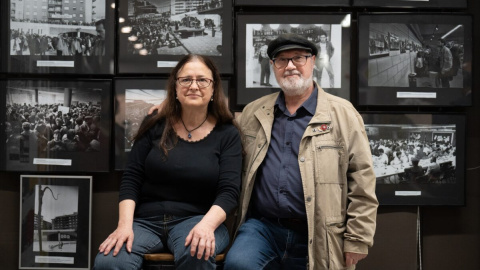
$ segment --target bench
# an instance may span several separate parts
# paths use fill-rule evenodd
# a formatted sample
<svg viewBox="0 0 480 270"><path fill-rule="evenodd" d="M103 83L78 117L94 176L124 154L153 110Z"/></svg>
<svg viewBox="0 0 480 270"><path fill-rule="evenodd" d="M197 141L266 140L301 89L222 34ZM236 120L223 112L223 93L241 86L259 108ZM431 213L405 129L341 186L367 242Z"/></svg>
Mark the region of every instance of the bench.
<svg viewBox="0 0 480 270"><path fill-rule="evenodd" d="M175 270L174 262L174 258L173 254L169 253L154 253L150 254L144 254L143 270ZM217 266L216 269L221 270L223 269L223 263L225 258L225 254L217 254L215 258Z"/></svg>

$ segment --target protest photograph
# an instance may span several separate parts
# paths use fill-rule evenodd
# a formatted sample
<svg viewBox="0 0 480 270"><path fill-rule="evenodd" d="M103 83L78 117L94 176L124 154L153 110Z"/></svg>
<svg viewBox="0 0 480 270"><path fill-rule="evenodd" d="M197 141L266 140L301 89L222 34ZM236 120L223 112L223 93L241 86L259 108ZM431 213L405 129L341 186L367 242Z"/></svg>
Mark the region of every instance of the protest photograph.
<svg viewBox="0 0 480 270"><path fill-rule="evenodd" d="M113 61L113 40L114 36L113 27L113 14L112 9L107 7L114 0L51 0L47 1L27 0L11 0L8 35L9 43L9 72L46 73L50 72L73 73L91 73L95 72L112 73L110 66Z"/></svg>
<svg viewBox="0 0 480 270"><path fill-rule="evenodd" d="M79 170L83 168L93 171L108 170L108 161L110 128L108 92L109 83L105 81L73 82L58 82L26 80L11 80L7 82L4 96L6 109L5 120L5 169L12 171L43 170ZM97 157L92 161L93 156Z"/></svg>

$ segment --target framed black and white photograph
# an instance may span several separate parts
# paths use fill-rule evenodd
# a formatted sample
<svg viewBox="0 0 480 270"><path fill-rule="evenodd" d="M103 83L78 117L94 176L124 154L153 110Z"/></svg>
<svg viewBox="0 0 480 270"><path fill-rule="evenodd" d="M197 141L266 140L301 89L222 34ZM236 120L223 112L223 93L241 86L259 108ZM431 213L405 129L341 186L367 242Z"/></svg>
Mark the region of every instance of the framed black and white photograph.
<svg viewBox="0 0 480 270"><path fill-rule="evenodd" d="M119 0L119 25L118 29L119 42L118 72L123 74L128 73L169 73L172 69L183 56L189 54L199 54L211 57L217 64L222 74L233 74L232 23L232 1L222 0L182 1L160 0L139 1L135 0Z"/></svg>
<svg viewBox="0 0 480 270"><path fill-rule="evenodd" d="M237 105L240 107L260 97L281 90L275 78L272 66L266 53L267 48L269 43L283 33L296 33L307 38L318 46L319 52L316 58L316 66L314 71L313 78L321 88L330 93L350 100L350 23L351 17L350 13L332 14L304 13L300 14L289 13L287 14L237 14L237 58L236 62L237 84L236 90Z"/></svg>
<svg viewBox="0 0 480 270"><path fill-rule="evenodd" d="M20 222L19 269L90 269L91 223L92 181L92 176L28 175L20 175Z"/></svg>
<svg viewBox="0 0 480 270"><path fill-rule="evenodd" d="M44 74L48 73L77 74L114 74L114 52L115 28L114 24L115 12L115 0L7 0L10 4L8 13L9 19L7 24L0 30L8 33L6 50L1 52L8 54L7 72L12 73Z"/></svg>
<svg viewBox="0 0 480 270"><path fill-rule="evenodd" d="M417 8L421 7L426 8L467 8L467 0L353 0L353 6L364 7L384 7L407 8L413 8L413 7Z"/></svg>
<svg viewBox="0 0 480 270"><path fill-rule="evenodd" d="M1 140L0 148L2 157L0 163L2 169L8 171L39 171L104 172L109 170L111 116L111 80L74 80L64 81L32 80L10 80L0 81L0 107L5 118L2 121L4 129L0 134Z"/></svg>
<svg viewBox="0 0 480 270"><path fill-rule="evenodd" d="M322 7L329 6L350 6L350 0L314 0L316 1L308 0L299 0L295 1L287 0L265 0L261 1L255 0L235 0L235 6L271 6L269 7L277 6L296 6L294 7L303 6L324 6Z"/></svg>
<svg viewBox="0 0 480 270"><path fill-rule="evenodd" d="M472 106L472 17L468 15L441 14L437 13L429 14L416 14L398 13L396 14L360 14L358 19L359 27L358 34L359 46L358 53L359 57L358 66L358 105L439 106Z"/></svg>
<svg viewBox="0 0 480 270"><path fill-rule="evenodd" d="M167 95L166 85L168 78L154 78L150 79L130 78L121 78L115 80L115 103L114 107L115 113L115 122L114 126L115 138L115 170L124 170L128 159L128 155L134 142L133 139L137 132L142 122L147 115L151 107L161 103L166 99ZM226 97L228 97L229 83L229 79L222 79L222 87Z"/></svg>
<svg viewBox="0 0 480 270"><path fill-rule="evenodd" d="M362 113L368 138L370 143L376 180L376 193L381 205L464 205L465 179L465 114L412 114Z"/></svg>

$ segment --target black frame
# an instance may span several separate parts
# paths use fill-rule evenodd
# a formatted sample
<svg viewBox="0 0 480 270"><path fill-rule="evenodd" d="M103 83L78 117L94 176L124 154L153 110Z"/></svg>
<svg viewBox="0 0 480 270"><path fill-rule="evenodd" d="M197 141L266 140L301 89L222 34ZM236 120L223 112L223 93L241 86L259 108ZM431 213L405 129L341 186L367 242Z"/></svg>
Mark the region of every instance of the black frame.
<svg viewBox="0 0 480 270"><path fill-rule="evenodd" d="M235 0L235 6L296 6L294 7L303 6L350 6L350 0L314 0L316 1L308 0L299 0L295 1L285 0L264 0L260 1L254 0Z"/></svg>
<svg viewBox="0 0 480 270"><path fill-rule="evenodd" d="M368 14L359 14L358 21L358 38L359 42L358 55L358 105L429 106L472 106L471 92L473 88L471 67L473 58L472 53L473 43L472 26L472 16L467 14L417 13L398 13L388 14L384 13ZM436 56L438 52L437 39L446 36L447 43L455 44L457 52L459 47L463 42L463 66L460 57L458 52L456 75L451 76L450 88L441 87ZM423 54L429 64L424 66L424 71L419 71L416 67L416 57ZM385 53L370 53L381 48ZM427 49L431 54L426 54Z"/></svg>
<svg viewBox="0 0 480 270"><path fill-rule="evenodd" d="M155 104L161 103L168 93L166 89L168 78L117 78L114 82L115 101L114 110L115 110L114 117L115 154L115 161L114 170L124 170L128 159L128 151L126 149L128 144L128 140L134 136L143 119L147 114L149 109ZM127 112L126 103L126 90L141 90L145 96L144 100L138 99L136 107L141 109L136 109L137 113L141 113L135 121L137 129L126 135L126 126L125 115L133 116L135 114L132 109ZM230 80L222 77L222 86L225 95L228 99L228 95ZM152 90L155 91L160 91L157 93L147 93ZM153 94L157 94L159 96L150 96ZM130 146L134 146L132 141ZM164 90L164 93L159 92Z"/></svg>
<svg viewBox="0 0 480 270"><path fill-rule="evenodd" d="M353 0L353 6L364 7L388 7L409 8L416 7L416 8L420 7L427 8L467 8L467 0L426 0L428 1L422 0L390 0Z"/></svg>
<svg viewBox="0 0 480 270"><path fill-rule="evenodd" d="M41 175L20 175L20 212L19 255L19 269L90 269L91 245L91 216L92 194L92 176L63 176ZM43 224L39 231L38 224ZM50 217L50 222L46 220ZM41 239L38 234L42 235Z"/></svg>
<svg viewBox="0 0 480 270"><path fill-rule="evenodd" d="M420 206L431 205L445 205L460 206L465 204L465 154L466 118L464 114L440 114L414 113L410 114L365 112L361 113L364 120L366 131L370 141L377 179L376 191L377 197L381 205L416 205ZM377 147L374 143L382 140L386 144L402 143L408 149L422 146L431 149L419 156L418 152L408 157L408 162L395 165L391 164L393 156L389 158L386 166L379 160ZM424 170L417 175L405 173L406 168L410 168L413 155L417 158ZM441 173L435 177L430 177L428 168L435 164L439 164ZM445 141L437 140L439 133L449 136L448 140L455 149L451 148ZM439 153L436 161L431 159ZM412 153L406 150L406 156ZM392 153L403 145L394 150L391 146Z"/></svg>
<svg viewBox="0 0 480 270"><path fill-rule="evenodd" d="M29 22L12 21L10 3L6 17L4 26L1 31L7 33L8 38L2 39L2 43L7 50L2 50L2 54L6 54L5 58L7 59L6 68L7 73L40 74L114 74L115 42L115 9L113 8L116 0L97 0L92 6L98 6L101 1L105 1L105 22L104 26L105 30L104 52L103 56L87 55L85 47L82 48L83 52L78 55L59 55L55 45L59 34L67 35L70 38L80 35L81 41L83 45L90 43L94 48L93 42L87 42L86 36L93 38L97 36L95 24L82 26L72 24L55 24L57 23L44 24ZM27 43L31 46L23 46L26 50L20 50L22 54L27 53L29 55L13 55L11 37L12 35L11 30L18 31L20 28L24 38L28 35L35 34L52 37L50 44L39 41L35 42L31 41ZM32 55L31 50L44 51L45 55L36 54ZM46 4L51 5L46 2L41 2L37 10L41 10L41 5ZM48 9L57 7L46 6ZM41 48L47 48L46 52ZM93 48L90 53L94 54ZM83 27L82 31L77 30ZM59 21L64 19L57 18Z"/></svg>
<svg viewBox="0 0 480 270"><path fill-rule="evenodd" d="M13 171L90 172L109 172L110 156L111 104L111 80L51 80L29 79L11 79L0 81L0 104L5 104L0 107L2 129L0 133L0 153L2 157L0 161L0 170ZM68 112L70 118L90 115L94 126L90 125L91 134L85 127L81 135L75 131L75 135L84 143L77 146L62 144L52 150L57 143L48 144L54 137L53 132L56 127L52 124L50 128L46 128L44 139L32 141L19 134L22 130L22 124L18 114L23 111L29 110L32 117L26 122L31 122L32 137L35 130L38 118L33 116L33 106L37 106L44 112L46 104L50 107L48 113L43 113L45 118L42 122L48 125L49 115L59 115L58 111ZM70 106L64 107L65 102L61 98L70 98ZM6 124L10 119L10 125ZM68 127L72 130L76 127ZM98 122L96 116L100 117ZM97 127L99 132L95 132ZM65 134L64 130L60 134Z"/></svg>
<svg viewBox="0 0 480 270"><path fill-rule="evenodd" d="M118 9L120 21L118 28L118 60L117 58L118 73L123 74L148 73L169 73L179 60L186 54L191 53L206 55L212 58L219 67L222 74L231 74L233 71L233 59L232 38L231 36L233 32L232 19L233 8L231 0L223 0L219 2L224 4L220 7L207 7L205 10L195 11L197 15L200 13L205 15L204 19L210 14L216 14L220 15L220 22L215 23L213 19L214 26L222 25L221 30L217 29L214 31L204 28L189 31L178 32L178 35L169 34L169 39L174 47L170 49L169 45L161 46L160 50L174 50L174 53L167 54L145 55L133 54L128 47L129 39L133 37L138 38L129 32L123 33L124 29L128 30L128 18L129 16L128 3L133 0L119 0ZM185 38L177 38L183 35L197 34L200 33L205 37L201 42L208 45L208 40L206 36L210 37L217 33L215 40L217 43L213 44L206 49L198 48L193 50L183 46L188 37L182 44L181 41ZM220 45L213 46L219 42L217 42L220 32L222 36ZM182 16L187 15L185 12L177 16ZM175 29L175 25L171 25L172 30ZM196 20L202 24L202 20ZM191 10L188 14L192 15ZM207 22L203 19L203 23ZM196 37L189 37L192 39Z"/></svg>
<svg viewBox="0 0 480 270"><path fill-rule="evenodd" d="M253 31L253 25L261 27L268 24L277 23L282 27L292 29L291 24L306 25L311 28L306 31L303 35L308 38L313 39L321 28L327 28L329 41L333 43L340 43L340 46L334 45L335 50L331 61L336 61L336 68L333 64L334 69L340 70L341 75L334 73L336 78L334 88L322 86L325 91L349 100L350 98L350 82L349 78L350 70L350 46L351 42L350 27L350 23L351 13L345 13L332 14L328 13L288 13L280 14L238 13L236 17L237 19L237 39L238 43L236 51L236 72L237 80L236 109L240 109L248 103L258 98L271 93L278 92L280 89L277 84L271 66L270 79L271 86L261 87L256 76L260 77L259 62L256 52L258 52L260 43L270 41L279 35L277 31L261 35L254 41L253 33L247 38L247 28ZM247 48L247 42L257 43ZM327 71L324 71L323 77L328 77ZM342 22L348 25L342 27ZM333 32L335 39L331 38Z"/></svg>

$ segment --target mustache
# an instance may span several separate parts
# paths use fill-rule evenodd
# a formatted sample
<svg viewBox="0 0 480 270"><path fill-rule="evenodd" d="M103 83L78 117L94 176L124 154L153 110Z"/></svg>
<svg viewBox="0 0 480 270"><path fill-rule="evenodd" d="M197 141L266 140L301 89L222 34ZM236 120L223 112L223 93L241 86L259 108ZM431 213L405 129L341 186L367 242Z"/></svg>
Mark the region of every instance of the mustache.
<svg viewBox="0 0 480 270"><path fill-rule="evenodd" d="M292 70L290 71L285 71L283 75L286 76L296 75L300 75L302 74L298 71L296 70Z"/></svg>

